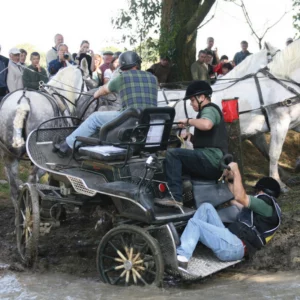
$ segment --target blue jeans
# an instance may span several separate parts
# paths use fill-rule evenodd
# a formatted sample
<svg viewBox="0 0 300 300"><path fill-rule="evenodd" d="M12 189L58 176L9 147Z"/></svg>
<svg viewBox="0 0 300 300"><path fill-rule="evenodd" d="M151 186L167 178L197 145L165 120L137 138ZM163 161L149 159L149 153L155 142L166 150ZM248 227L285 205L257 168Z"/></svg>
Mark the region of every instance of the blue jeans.
<svg viewBox="0 0 300 300"><path fill-rule="evenodd" d="M208 179L217 179L221 176L221 172L219 168L214 166L209 162L207 158L200 149L190 150L191 149L174 148L170 148L166 154L165 165L166 179L170 190L173 196L176 201L182 202L182 196L183 192L182 183L182 175L187 174L192 177L202 177Z"/></svg>
<svg viewBox="0 0 300 300"><path fill-rule="evenodd" d="M112 120L117 117L120 113L119 111L102 111L98 112L95 112L88 117L73 133L66 138L66 141L70 148L73 148L73 145L75 140L77 136L89 137L96 133L99 128L100 128L106 123Z"/></svg>
<svg viewBox="0 0 300 300"><path fill-rule="evenodd" d="M181 244L177 249L177 254L184 256L188 259L191 258L198 242L200 242L212 250L219 259L223 261L233 261L242 259L244 255L244 246L241 240L224 226L215 209L210 203L203 203L198 209L193 217L189 221L181 237Z"/></svg>

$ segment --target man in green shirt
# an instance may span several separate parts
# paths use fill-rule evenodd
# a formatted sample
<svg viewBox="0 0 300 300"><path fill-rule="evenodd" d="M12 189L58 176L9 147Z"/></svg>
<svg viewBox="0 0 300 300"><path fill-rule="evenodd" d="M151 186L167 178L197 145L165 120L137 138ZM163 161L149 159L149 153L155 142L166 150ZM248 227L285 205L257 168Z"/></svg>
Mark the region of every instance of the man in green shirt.
<svg viewBox="0 0 300 300"><path fill-rule="evenodd" d="M165 167L166 177L168 185L174 199L163 198L163 199L156 198L154 203L167 206L182 205L182 195L183 191L182 184L182 175L187 174L193 177L200 177L213 180L219 179L221 175L221 171L219 167L221 159L228 149L227 133L222 113L219 107L211 102L210 98L212 93L212 89L208 83L204 81L195 81L188 86L184 100L190 99L193 109L199 112L196 119L184 119L179 121L181 128L195 126L193 141L194 150L177 148L168 149L166 154Z"/></svg>
<svg viewBox="0 0 300 300"><path fill-rule="evenodd" d="M191 67L191 71L192 79L195 80L201 80L210 83L210 78L207 65L206 64L206 58L207 54L205 50L200 50L198 56L198 60L193 63Z"/></svg>
<svg viewBox="0 0 300 300"><path fill-rule="evenodd" d="M31 65L24 69L23 76L23 82L24 88L34 89L35 90L39 90L39 82L42 81L46 84L48 82L48 78L46 70L40 66L40 54L37 52L33 52L30 57Z"/></svg>

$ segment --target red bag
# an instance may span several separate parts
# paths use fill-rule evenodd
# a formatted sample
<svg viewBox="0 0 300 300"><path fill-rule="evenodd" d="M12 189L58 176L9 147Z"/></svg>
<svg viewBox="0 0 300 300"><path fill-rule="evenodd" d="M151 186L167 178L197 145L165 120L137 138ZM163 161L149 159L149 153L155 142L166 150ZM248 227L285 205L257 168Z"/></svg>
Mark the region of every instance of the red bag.
<svg viewBox="0 0 300 300"><path fill-rule="evenodd" d="M232 123L234 120L238 120L239 118L238 97L233 99L226 99L222 100L222 110L224 118L224 121L228 123Z"/></svg>

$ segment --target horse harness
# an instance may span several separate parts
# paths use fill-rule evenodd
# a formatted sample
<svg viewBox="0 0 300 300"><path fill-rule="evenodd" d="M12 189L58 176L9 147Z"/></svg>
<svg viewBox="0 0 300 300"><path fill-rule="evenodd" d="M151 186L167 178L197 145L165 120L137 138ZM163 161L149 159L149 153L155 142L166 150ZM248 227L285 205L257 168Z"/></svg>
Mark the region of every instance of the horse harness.
<svg viewBox="0 0 300 300"><path fill-rule="evenodd" d="M258 70L258 72L253 75L258 94L259 99L260 103L260 109L265 118L269 131L270 129L270 125L266 107L284 107L284 106L288 107L300 103L300 93L299 93L293 88L287 85L281 80L277 78L272 74L269 71L267 67ZM264 103L262 92L258 77L257 76L258 73L261 73L267 77L283 87L290 92L296 95L296 96L277 103L266 105ZM299 86L299 84L291 80L289 81ZM241 113L239 114L241 114L249 112L250 111L246 111Z"/></svg>

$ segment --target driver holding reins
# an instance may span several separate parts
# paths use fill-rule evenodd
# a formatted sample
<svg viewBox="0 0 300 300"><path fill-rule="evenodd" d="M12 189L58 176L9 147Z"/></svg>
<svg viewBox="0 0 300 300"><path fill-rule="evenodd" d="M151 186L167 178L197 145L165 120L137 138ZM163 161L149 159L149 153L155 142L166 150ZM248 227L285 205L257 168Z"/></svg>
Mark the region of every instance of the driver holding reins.
<svg viewBox="0 0 300 300"><path fill-rule="evenodd" d="M197 117L184 119L179 121L181 129L191 126L195 127L193 142L194 150L178 148L172 148L167 150L165 162L165 167L166 177L169 189L174 199L163 198L163 199L156 198L155 203L159 205L170 206L182 205L183 199L182 175L186 174L192 177L200 177L212 180L218 180L222 173L220 167L220 162L223 156L228 150L227 133L222 113L219 107L211 101L212 88L206 81L195 81L188 86L184 100L190 99L193 109L198 112Z"/></svg>

